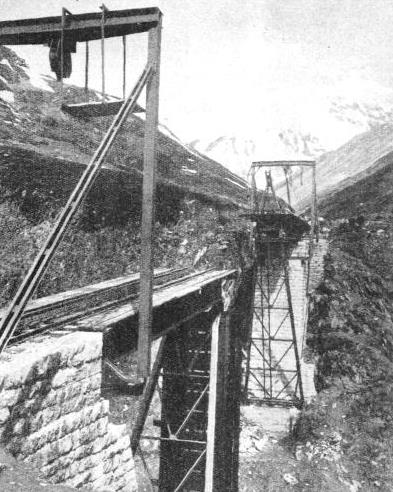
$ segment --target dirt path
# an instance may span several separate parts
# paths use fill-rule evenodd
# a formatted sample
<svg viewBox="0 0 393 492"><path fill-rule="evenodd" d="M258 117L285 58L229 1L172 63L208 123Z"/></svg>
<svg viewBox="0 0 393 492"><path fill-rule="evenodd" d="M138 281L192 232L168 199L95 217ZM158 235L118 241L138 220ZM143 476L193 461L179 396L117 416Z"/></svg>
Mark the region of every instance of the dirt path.
<svg viewBox="0 0 393 492"><path fill-rule="evenodd" d="M310 443L305 446L298 446L290 439L287 427L289 423L289 413L287 409L278 408L276 412L257 411L247 409L242 411L242 428L240 442L239 492L277 492L293 490L299 492L355 492L366 489L360 489L361 484L351 479L350 474L342 462L342 456L340 444L335 435L316 446Z"/></svg>

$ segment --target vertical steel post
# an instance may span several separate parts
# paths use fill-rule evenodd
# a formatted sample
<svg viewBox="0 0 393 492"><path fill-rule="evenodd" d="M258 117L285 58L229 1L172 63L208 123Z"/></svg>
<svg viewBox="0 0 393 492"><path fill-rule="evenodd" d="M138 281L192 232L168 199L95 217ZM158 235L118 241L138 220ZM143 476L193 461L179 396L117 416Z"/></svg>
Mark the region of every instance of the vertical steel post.
<svg viewBox="0 0 393 492"><path fill-rule="evenodd" d="M154 212L156 155L157 130L158 122L159 98L160 56L161 34L161 21L149 31L148 50L148 62L153 68L153 73L146 87L146 113L144 143L143 195L142 202L141 259L141 277L139 311L138 360L138 377L145 378L149 375L150 367L151 332L152 321L153 257L153 242Z"/></svg>
<svg viewBox="0 0 393 492"><path fill-rule="evenodd" d="M219 377L219 373L220 337L220 326L221 314L219 314L213 322L211 330L211 342L210 365L209 393L208 412L207 440L206 451L205 487L204 492L213 492L216 490L214 486L215 471L216 445L217 406L218 402L217 396Z"/></svg>
<svg viewBox="0 0 393 492"><path fill-rule="evenodd" d="M231 362L230 366L231 374L230 373L231 387L230 394L232 402L232 430L231 457L229 467L231 474L230 486L229 488L230 492L238 492L239 488L239 456L240 434L240 400L242 381L242 357L241 338L234 328L230 333L231 343Z"/></svg>
<svg viewBox="0 0 393 492"><path fill-rule="evenodd" d="M273 287L272 271L272 267L271 246L270 238L268 238L266 242L267 248L267 263L266 267L267 281L267 297L266 301L267 307L267 319L268 343L269 377L269 391L271 397L273 393L273 385L272 362L272 341L271 318L272 316L271 291ZM263 311L262 313L262 321L263 319L262 329L265 331ZM264 337L264 333L262 336ZM263 298L262 303L263 305Z"/></svg>
<svg viewBox="0 0 393 492"><path fill-rule="evenodd" d="M246 341L247 339L246 352L246 364L244 381L242 398L244 403L248 403L248 391L250 371L251 353L252 342L253 334L253 321L256 314L255 299L256 293L256 289L259 284L258 277L259 273L258 262L255 262L252 268L252 274L251 278L250 285L247 284L249 290L247 292L248 296L248 303L246 303L245 310L248 314L245 323L247 327L247 334Z"/></svg>

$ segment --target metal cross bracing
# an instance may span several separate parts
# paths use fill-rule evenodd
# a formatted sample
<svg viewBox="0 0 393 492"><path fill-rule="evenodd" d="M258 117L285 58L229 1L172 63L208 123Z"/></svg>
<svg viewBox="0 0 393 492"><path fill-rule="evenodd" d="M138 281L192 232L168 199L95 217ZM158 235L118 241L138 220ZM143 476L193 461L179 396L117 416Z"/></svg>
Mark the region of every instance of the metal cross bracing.
<svg viewBox="0 0 393 492"><path fill-rule="evenodd" d="M248 308L253 279L252 270L244 278L236 292L229 289L222 300L214 303L202 311L191 313L188 319L161 339L151 374L145 389L132 435L131 445L137 460L141 462L152 489L164 492L184 491L225 492L236 492L238 488L238 460L239 446L242 348L250 317L244 315ZM149 406L156 391L161 402L161 413L159 418ZM229 309L226 299L235 300ZM147 425L147 421L154 422L155 426Z"/></svg>
<svg viewBox="0 0 393 492"><path fill-rule="evenodd" d="M256 280L254 297L252 330L247 348L247 356L245 380L245 399L249 402L295 404L301 405L303 401L303 390L300 359L301 347L297 332L298 328L296 323L292 297L290 277L290 251L294 246L283 239L265 237L263 241L263 247L259 252L258 262L256 266Z"/></svg>
<svg viewBox="0 0 393 492"><path fill-rule="evenodd" d="M163 395L161 417L161 450L159 483L162 490L204 490L207 441L208 407L209 398L211 338L211 321L218 322L210 319L205 316L203 320L196 318L190 326L186 336L176 336L169 339L163 367Z"/></svg>
<svg viewBox="0 0 393 492"><path fill-rule="evenodd" d="M187 329L180 329L167 335L161 349L161 367L157 376L157 389L161 404L161 417L154 421L157 431L143 432L137 449L152 484L158 491L204 491L206 482L208 444L209 406L216 404L211 401L215 392L210 388L215 384L211 371L213 338L217 347L217 332L221 317L216 306L208 313L202 313L187 323ZM144 451L145 442L159 442L159 457L157 451L153 457ZM148 449L155 448L149 445Z"/></svg>
<svg viewBox="0 0 393 492"><path fill-rule="evenodd" d="M312 253L314 237L316 232L316 196L315 163L311 161L262 161L253 163L250 170L251 180L250 212L249 217L255 224L253 235L255 251L255 287L253 303L253 321L246 346L243 388L244 401L258 403L301 405L304 399L304 394L301 367L301 358L307 314L307 296L310 260ZM290 204L291 198L289 171L293 166L311 168L312 178L311 227L302 219L295 214ZM285 177L288 204L276 195L273 183L271 168L283 168ZM263 168L269 169L265 173L266 188L264 192L258 191L256 184L256 172ZM305 238L306 249L302 254L301 260L292 261L299 253L294 251L296 245L309 228L311 233ZM296 275L299 277L297 282L293 282ZM292 268L300 271L292 273ZM294 306L294 293L297 298Z"/></svg>

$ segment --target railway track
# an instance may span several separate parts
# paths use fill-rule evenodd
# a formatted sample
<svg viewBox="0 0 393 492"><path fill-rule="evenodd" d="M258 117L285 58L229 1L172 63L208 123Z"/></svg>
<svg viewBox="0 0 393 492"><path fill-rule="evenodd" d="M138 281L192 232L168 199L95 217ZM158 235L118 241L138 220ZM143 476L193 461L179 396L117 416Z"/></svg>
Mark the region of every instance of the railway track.
<svg viewBox="0 0 393 492"><path fill-rule="evenodd" d="M54 328L60 328L77 320L115 308L137 298L139 293L139 274L133 274L61 293L33 300L27 306L17 329L10 340L10 344L15 344ZM179 269L164 269L156 270L154 276L154 290L178 283L200 274L200 272L193 273L187 268ZM5 313L4 309L0 314L0 320Z"/></svg>

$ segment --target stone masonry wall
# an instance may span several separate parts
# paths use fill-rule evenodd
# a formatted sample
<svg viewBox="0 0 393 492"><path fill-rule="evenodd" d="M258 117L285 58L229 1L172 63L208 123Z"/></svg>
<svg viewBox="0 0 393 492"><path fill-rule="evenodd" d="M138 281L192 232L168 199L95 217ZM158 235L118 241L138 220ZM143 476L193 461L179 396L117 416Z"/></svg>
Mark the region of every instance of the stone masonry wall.
<svg viewBox="0 0 393 492"><path fill-rule="evenodd" d="M0 444L6 447L17 458L38 465L44 477L54 483L64 483L70 486L88 488L98 491L137 491L133 457L130 448L130 440L125 431L125 425L113 425L108 421L109 402L101 398L102 358L102 334L77 332L46 336L8 348L0 357Z"/></svg>
<svg viewBox="0 0 393 492"><path fill-rule="evenodd" d="M310 282L309 291L312 292L316 289L319 283L323 280L324 272L324 260L329 248L329 239L325 236L320 236L318 243L315 244L314 249L313 255L311 263Z"/></svg>
<svg viewBox="0 0 393 492"><path fill-rule="evenodd" d="M304 353L307 322L308 304L309 300L307 294L307 281L309 265L309 240L308 238L299 242L293 252L289 261L289 276L293 309L296 329L298 350L299 352L301 369L303 390L305 400L308 401L314 397L316 393L314 382L314 373L315 369L314 364L308 363L304 360ZM310 275L312 274L313 265L311 263L310 268L311 268Z"/></svg>

